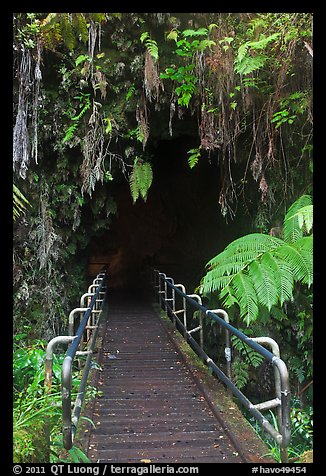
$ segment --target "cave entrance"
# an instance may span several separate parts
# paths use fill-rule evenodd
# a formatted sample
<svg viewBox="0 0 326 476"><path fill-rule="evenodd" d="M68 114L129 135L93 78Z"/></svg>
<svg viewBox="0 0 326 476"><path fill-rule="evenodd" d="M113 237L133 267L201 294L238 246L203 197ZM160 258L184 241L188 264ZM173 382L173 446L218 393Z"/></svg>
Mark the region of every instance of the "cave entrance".
<svg viewBox="0 0 326 476"><path fill-rule="evenodd" d="M192 289L197 286L204 273L205 265L209 259L223 249L225 245L235 237L237 225L231 222L228 226L221 214L218 201L220 188L220 171L217 157L202 158L193 170L189 168L187 151L198 146L198 138L191 135L183 135L173 139L159 140L150 146L154 179L146 203L139 198L134 205L130 193L129 184L125 181L120 183L115 195L118 212L107 232L92 241L89 251L89 271L91 275L97 274L104 264L109 264L110 287L114 289L135 288L144 284L146 268L153 266Z"/></svg>

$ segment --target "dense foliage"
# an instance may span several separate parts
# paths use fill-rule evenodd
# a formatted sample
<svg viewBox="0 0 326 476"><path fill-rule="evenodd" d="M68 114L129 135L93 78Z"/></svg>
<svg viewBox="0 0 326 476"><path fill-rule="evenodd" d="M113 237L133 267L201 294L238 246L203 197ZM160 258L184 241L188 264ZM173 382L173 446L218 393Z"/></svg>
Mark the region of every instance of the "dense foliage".
<svg viewBox="0 0 326 476"><path fill-rule="evenodd" d="M312 15L307 13L17 13L13 17L14 39L14 129L13 133L14 215L14 332L19 335L26 328L26 346L49 339L66 328L68 313L75 305L84 286L87 257L84 252L93 237L108 229L117 210L115 193L122 181L128 182L133 202L146 199L155 179L150 147L157 139L178 137L183 123L195 123L197 146L184 152L184 158L193 174L201 161L218 162L220 173L217 196L221 213L227 223L241 213L247 214L254 233L233 243L210 262L211 269L203 281L204 291L221 291L226 306L237 302L240 315L252 327L246 330L259 333L259 326L269 328L269 310L273 316L273 336L282 336L285 353L296 379L296 396L302 400L312 388L311 325L312 289L299 283L311 284L311 198L306 198L295 211L288 208L300 197L312 196ZM16 354L17 401L23 405L22 388L33 388L33 377L28 381ZM237 366L245 382L249 374ZM38 443L31 441L20 455ZM239 252L234 258L234 246Z"/></svg>

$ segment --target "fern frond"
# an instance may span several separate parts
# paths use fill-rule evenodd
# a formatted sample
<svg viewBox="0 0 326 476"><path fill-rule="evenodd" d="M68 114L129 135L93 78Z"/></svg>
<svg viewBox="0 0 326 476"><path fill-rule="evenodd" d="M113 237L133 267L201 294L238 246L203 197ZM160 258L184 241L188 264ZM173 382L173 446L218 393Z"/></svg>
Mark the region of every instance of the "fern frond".
<svg viewBox="0 0 326 476"><path fill-rule="evenodd" d="M22 214L25 210L27 205L31 206L30 205L30 203L19 189L14 183L13 186L13 216L14 220Z"/></svg>
<svg viewBox="0 0 326 476"><path fill-rule="evenodd" d="M312 249L312 236L304 237L292 244L286 243L281 247L275 251L275 255L283 261L288 263L291 267L294 280L301 282L310 286L313 281L313 272Z"/></svg>
<svg viewBox="0 0 326 476"><path fill-rule="evenodd" d="M266 55L258 54L260 55L250 56L246 56L240 61L235 61L235 68L234 68L236 72L242 75L246 75L251 73L263 67L265 63L268 58Z"/></svg>
<svg viewBox="0 0 326 476"><path fill-rule="evenodd" d="M240 307L240 316L248 325L258 317L257 295L254 287L252 281L247 274L241 271L235 275L232 284L232 289L235 296Z"/></svg>
<svg viewBox="0 0 326 476"><path fill-rule="evenodd" d="M140 195L145 202L147 198L148 191L152 183L153 178L152 167L148 162L144 162L136 158L132 172L131 172L129 180L131 193L134 203L135 203Z"/></svg>
<svg viewBox="0 0 326 476"><path fill-rule="evenodd" d="M193 37L207 35L208 31L208 29L202 27L195 30L191 29L187 29L182 32L182 35L185 37Z"/></svg>
<svg viewBox="0 0 326 476"><path fill-rule="evenodd" d="M157 61L159 57L158 48L157 42L155 40L151 39L149 33L144 31L140 37L140 41L143 43L145 43L147 49L150 55Z"/></svg>
<svg viewBox="0 0 326 476"><path fill-rule="evenodd" d="M244 362L241 359L237 358L233 361L232 367L233 377L233 379L236 385L239 389L241 389L248 383L249 377L249 367L248 363Z"/></svg>
<svg viewBox="0 0 326 476"><path fill-rule="evenodd" d="M250 264L249 271L249 277L250 277L255 289L259 303L267 307L268 310L270 310L272 306L276 304L278 300L278 289L275 280L274 275L271 271L270 267L266 265L266 261L260 260L262 261L254 261Z"/></svg>
<svg viewBox="0 0 326 476"><path fill-rule="evenodd" d="M191 149L186 153L190 154L188 158L188 164L191 169L197 165L200 155L200 146L199 148Z"/></svg>
<svg viewBox="0 0 326 476"><path fill-rule="evenodd" d="M311 231L313 220L312 197L309 195L303 195L297 199L289 209L285 216L283 226L284 237L285 241L290 242L290 243L294 242L303 236L303 226L305 222L307 231L307 233Z"/></svg>
<svg viewBox="0 0 326 476"><path fill-rule="evenodd" d="M72 23L76 36L80 38L83 43L86 44L88 39L88 30L86 18L84 17L83 13L73 13L72 16Z"/></svg>
<svg viewBox="0 0 326 476"><path fill-rule="evenodd" d="M59 20L59 22L62 34L62 38L64 43L67 48L71 51L74 49L76 42L71 19L70 14L66 13L60 13Z"/></svg>
<svg viewBox="0 0 326 476"><path fill-rule="evenodd" d="M246 364L248 365L249 364L255 368L256 368L264 361L264 357L253 349L247 345L241 340L237 337L233 335L231 338L231 341L233 346L239 353L244 359Z"/></svg>
<svg viewBox="0 0 326 476"><path fill-rule="evenodd" d="M292 268L290 264L277 258L277 257L267 251L263 256L262 260L270 269L270 273L273 275L278 294L278 299L281 306L286 302L292 299L293 291L293 277Z"/></svg>
<svg viewBox="0 0 326 476"><path fill-rule="evenodd" d="M240 74L245 75L250 73L263 67L268 58L269 57L263 54L259 54L252 56L250 54L250 50L262 50L271 42L275 40L279 37L279 33L275 33L267 37L264 37L257 41L249 41L243 44L239 47L237 56L234 61L235 71Z"/></svg>
<svg viewBox="0 0 326 476"><path fill-rule="evenodd" d="M237 239L236 239L225 248L225 250L210 260L207 264L208 269L219 266L225 261L232 260L243 262L244 267L247 266L248 262L259 257L260 254L275 249L284 243L282 239L269 235L265 235L258 233L253 233Z"/></svg>

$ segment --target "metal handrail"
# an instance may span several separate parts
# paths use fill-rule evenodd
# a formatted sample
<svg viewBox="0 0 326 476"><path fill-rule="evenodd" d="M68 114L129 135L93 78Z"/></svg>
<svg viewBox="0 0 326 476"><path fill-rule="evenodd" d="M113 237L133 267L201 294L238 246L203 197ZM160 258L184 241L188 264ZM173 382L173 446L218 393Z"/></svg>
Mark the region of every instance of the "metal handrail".
<svg viewBox="0 0 326 476"><path fill-rule="evenodd" d="M291 436L290 419L290 392L288 371L285 363L279 356L279 351L276 342L269 338L250 338L230 324L226 311L220 309L214 310L209 310L202 305L197 298L195 299L186 293L183 285L183 290L180 290L180 285L175 285L173 279L154 269L153 274L153 286L157 294L158 301L170 314L175 325L177 325L180 332L195 351L199 357L203 359L216 376L225 384L260 424L273 438L280 445L281 462L288 462L288 448ZM231 353L229 335L230 333L236 336L260 354L274 366L275 372L275 379L276 399L254 405L236 386L231 380L230 367ZM225 355L227 362L227 376L204 351L202 343L202 318L199 326L191 331L187 331L187 313L186 306L187 302L220 325L226 332L226 350ZM259 410L264 410L277 407L279 431L276 430ZM183 298L183 309L176 310L175 292ZM201 332L200 346L190 334L199 328ZM274 354L258 343L263 342L272 347ZM182 311L184 323L177 317ZM172 292L172 297L168 298L168 287ZM162 280L164 284L164 291L162 287Z"/></svg>
<svg viewBox="0 0 326 476"><path fill-rule="evenodd" d="M103 307L104 297L98 298L102 295L104 295L106 272L102 272L97 275L90 287L95 288L95 292L91 293L86 293L88 297L92 298L88 306L85 306L85 294L81 297L82 306L71 311L69 318L69 336L58 336L52 339L48 344L45 364L46 366L46 377L45 382L48 392L51 388L52 376L52 362L54 346L59 343L70 343L64 360L62 366L62 420L63 442L64 448L68 450L72 448L74 439L76 432L81 410L97 336ZM88 355L83 370L81 381L73 408L71 400L72 378L72 368L75 356ZM87 350L82 349L85 330L90 338L89 329L92 329L92 338L87 340L88 344ZM74 317L76 313L80 313L81 317L79 325L74 336ZM98 317L95 323L94 313Z"/></svg>
<svg viewBox="0 0 326 476"><path fill-rule="evenodd" d="M75 356L78 355L78 348L82 340L85 330L90 319L92 319L93 311L98 309L99 302L103 303L104 299L99 299L100 292L104 285L106 273L102 273L96 277L99 278L101 275L101 282L90 287L95 287L95 291L93 295L90 303L81 320L74 339L67 351L62 367L62 420L63 442L65 449L71 449L76 432L89 372L93 353L98 332L101 313L100 313L96 324L93 333L89 348L86 352L87 357L83 372L82 378L73 409L71 403L72 371L72 367Z"/></svg>

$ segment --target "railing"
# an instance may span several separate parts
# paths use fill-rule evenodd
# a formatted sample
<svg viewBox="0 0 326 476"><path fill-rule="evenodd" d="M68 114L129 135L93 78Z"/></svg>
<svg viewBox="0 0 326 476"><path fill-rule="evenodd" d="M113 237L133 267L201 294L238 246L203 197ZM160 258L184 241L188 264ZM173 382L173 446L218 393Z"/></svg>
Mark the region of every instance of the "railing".
<svg viewBox="0 0 326 476"><path fill-rule="evenodd" d="M280 359L279 349L277 343L269 337L250 338L230 324L228 316L225 310L219 309L209 310L204 307L200 296L196 294L187 294L183 284L175 284L173 278L168 277L157 270L153 270L152 282L159 303L168 314L178 329L200 358L202 358L213 372L239 400L261 425L263 429L270 434L280 447L281 462L288 462L288 453L287 449L291 439L290 416L290 392L288 371L284 361ZM275 389L275 398L258 404L253 404L236 386L231 379L231 357L230 334L234 335L261 355L274 366ZM204 341L203 314L212 319L225 330L225 345L226 375L204 351ZM200 311L198 326L188 331L187 314L187 303ZM260 412L272 408L277 408L278 431ZM177 295L182 299L182 305L181 309L176 309ZM193 334L199 331L199 343L193 338ZM263 347L261 343L271 346L272 352Z"/></svg>
<svg viewBox="0 0 326 476"><path fill-rule="evenodd" d="M64 360L62 366L62 420L63 442L65 449L71 449L73 445L81 410L97 336L101 317L105 291L105 283L106 273L105 271L98 274L89 287L87 293L83 294L80 300L80 306L72 311L69 316L69 336L58 336L52 339L47 346L45 364L45 382L47 390L50 391L52 380L52 366L54 349L57 344L65 344L70 343ZM76 399L73 408L71 400L72 380L72 375L73 365L75 357L87 356L85 364L82 370L81 380ZM76 314L79 314L80 320L76 333L74 333L75 321Z"/></svg>

